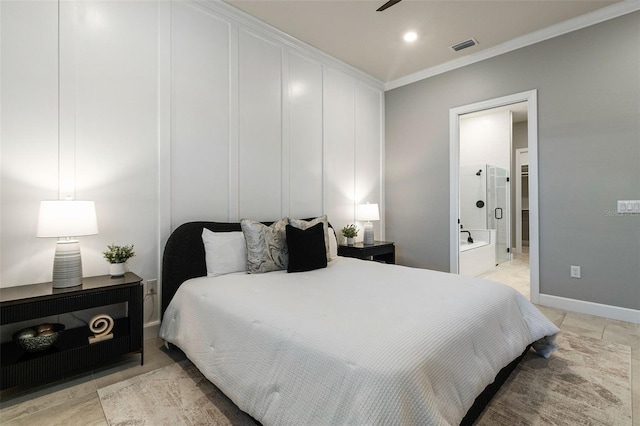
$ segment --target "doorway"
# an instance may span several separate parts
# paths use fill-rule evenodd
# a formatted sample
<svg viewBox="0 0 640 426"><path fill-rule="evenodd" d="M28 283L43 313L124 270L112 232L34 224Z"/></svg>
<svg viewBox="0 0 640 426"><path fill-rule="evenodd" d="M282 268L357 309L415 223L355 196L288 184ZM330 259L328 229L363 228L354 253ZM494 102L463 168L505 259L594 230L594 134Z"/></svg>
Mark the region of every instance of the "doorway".
<svg viewBox="0 0 640 426"><path fill-rule="evenodd" d="M528 154L527 177L528 182L529 260L529 276L530 298L533 303L539 303L539 262L538 239L538 183L537 144L537 90L525 92L451 109L450 116L450 272L460 273L461 245L460 233L461 217L461 180L465 179L461 174L461 164L469 164L468 153L461 151L461 118L466 115L520 103L526 103ZM505 210L511 212L511 207L494 206L486 209L487 227L497 233L499 228L506 239L494 237L499 246L495 249L506 253L504 260L510 257L510 250L516 241L511 241L511 224L496 222L505 217ZM509 172L502 174L499 168L511 170L511 145L508 152L502 152L508 159L508 166L490 165L495 167L493 179L502 187L508 186ZM497 193L493 196L497 202L505 204L506 200L500 198ZM511 191L502 191L508 199ZM493 162L500 163L506 161L498 159ZM486 203L492 198L489 194Z"/></svg>

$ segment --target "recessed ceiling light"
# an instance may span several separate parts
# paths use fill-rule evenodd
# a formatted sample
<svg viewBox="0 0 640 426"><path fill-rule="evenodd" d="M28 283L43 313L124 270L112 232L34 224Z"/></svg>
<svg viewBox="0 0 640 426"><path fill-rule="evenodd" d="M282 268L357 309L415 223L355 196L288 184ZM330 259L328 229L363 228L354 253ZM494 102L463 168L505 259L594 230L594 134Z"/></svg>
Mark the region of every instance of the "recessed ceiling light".
<svg viewBox="0 0 640 426"><path fill-rule="evenodd" d="M405 33L403 37L406 42L414 42L417 38L417 33L412 31Z"/></svg>

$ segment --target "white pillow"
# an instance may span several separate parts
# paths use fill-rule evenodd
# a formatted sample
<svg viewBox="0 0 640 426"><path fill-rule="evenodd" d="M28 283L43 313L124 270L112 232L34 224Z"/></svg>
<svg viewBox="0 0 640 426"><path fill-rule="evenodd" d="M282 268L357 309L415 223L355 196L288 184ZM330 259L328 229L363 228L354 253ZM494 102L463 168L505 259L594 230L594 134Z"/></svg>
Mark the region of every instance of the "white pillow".
<svg viewBox="0 0 640 426"><path fill-rule="evenodd" d="M331 259L337 258L338 256L338 245L336 236L335 231L333 228L329 228L329 251Z"/></svg>
<svg viewBox="0 0 640 426"><path fill-rule="evenodd" d="M206 228L203 228L202 238L205 249L205 258L207 270L207 276L218 276L236 272L242 272L247 270L247 253L245 239L243 233L239 231L231 232L213 232Z"/></svg>

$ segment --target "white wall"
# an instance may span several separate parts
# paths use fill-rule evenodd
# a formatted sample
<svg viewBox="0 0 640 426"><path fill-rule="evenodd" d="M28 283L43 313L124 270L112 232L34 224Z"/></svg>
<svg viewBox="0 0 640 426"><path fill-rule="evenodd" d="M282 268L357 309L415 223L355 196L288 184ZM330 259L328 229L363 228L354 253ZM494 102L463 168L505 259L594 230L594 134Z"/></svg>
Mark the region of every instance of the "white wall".
<svg viewBox="0 0 640 426"><path fill-rule="evenodd" d="M1 196L0 283L5 286L45 280L50 277L55 243L46 239L35 239L39 200L58 198L58 128L57 111L58 107L57 72L57 4L52 2L0 2L0 104L1 112L0 116Z"/></svg>
<svg viewBox="0 0 640 426"><path fill-rule="evenodd" d="M487 164L510 170L511 130L512 126L510 110L502 111L481 113L465 115L460 118L460 166Z"/></svg>
<svg viewBox="0 0 640 426"><path fill-rule="evenodd" d="M459 175L460 225L465 229L487 229L487 202L488 204L486 181L487 169L485 164L478 164L474 165L460 166ZM483 207L477 207L477 201L482 201L485 203ZM482 169L481 176L475 174L480 170Z"/></svg>
<svg viewBox="0 0 640 426"><path fill-rule="evenodd" d="M171 230L186 221L206 218L221 221L236 221L242 218L269 220L286 216L305 217L326 213L336 228L354 221L354 205L365 201L382 203L382 127L383 99L382 86L344 71L341 65L328 63L310 51L302 50L286 42L284 35L271 32L255 21L250 25L220 15L218 10L190 3L175 2L171 6L171 93L172 103L171 126ZM377 235L383 235L382 221L377 223Z"/></svg>
<svg viewBox="0 0 640 426"><path fill-rule="evenodd" d="M153 154L156 144L156 95L157 41L156 4L147 2L61 2L60 7L60 37L58 50L58 5L54 2L1 2L2 32L2 241L0 285L9 286L50 280L55 240L35 238L39 200L67 197L96 200L100 235L81 238L85 275L107 274L108 267L100 254L108 243L133 243L138 256L131 260L131 267L142 276L153 277L157 274L154 240L147 237L156 230L157 203L157 160Z"/></svg>
<svg viewBox="0 0 640 426"><path fill-rule="evenodd" d="M5 1L0 3L2 45L1 184L0 288L50 280L55 241L35 238L39 200L68 195L96 201L100 235L81 238L85 276L105 274L109 270L101 255L107 244L135 244L137 256L130 260L130 269L146 279L159 278L162 247L172 229L189 220L235 221L244 217L268 220L286 216L305 217L326 213L336 229L354 221L355 205L361 202L379 203L384 217L383 182L383 84L221 3L126 1L60 2L60 48L58 52L58 8L55 2ZM147 301L145 317L152 322L158 318L159 299ZM378 237L383 237L384 220L376 223ZM58 96L58 53L60 57L60 88Z"/></svg>

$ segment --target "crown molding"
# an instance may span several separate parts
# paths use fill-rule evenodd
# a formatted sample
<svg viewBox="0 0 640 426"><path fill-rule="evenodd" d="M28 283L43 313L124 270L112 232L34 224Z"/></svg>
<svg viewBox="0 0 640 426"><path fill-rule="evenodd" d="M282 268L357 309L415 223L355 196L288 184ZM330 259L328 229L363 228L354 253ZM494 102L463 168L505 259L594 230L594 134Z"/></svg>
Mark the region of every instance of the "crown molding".
<svg viewBox="0 0 640 426"><path fill-rule="evenodd" d="M200 7L210 11L223 18L253 32L270 38L282 44L288 48L304 56L309 57L323 64L341 71L360 81L365 83L379 90L384 90L385 86L384 82L316 48L301 41L266 23L220 0L192 0L191 3L199 5Z"/></svg>
<svg viewBox="0 0 640 426"><path fill-rule="evenodd" d="M539 30L467 56L432 67L389 82L385 83L385 91L390 90L450 71L460 68L522 48L533 44L553 38L627 14L640 10L640 0L626 0L554 25Z"/></svg>

